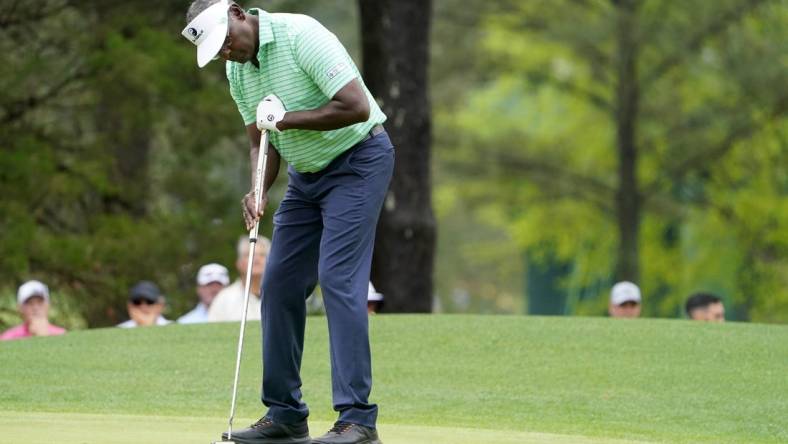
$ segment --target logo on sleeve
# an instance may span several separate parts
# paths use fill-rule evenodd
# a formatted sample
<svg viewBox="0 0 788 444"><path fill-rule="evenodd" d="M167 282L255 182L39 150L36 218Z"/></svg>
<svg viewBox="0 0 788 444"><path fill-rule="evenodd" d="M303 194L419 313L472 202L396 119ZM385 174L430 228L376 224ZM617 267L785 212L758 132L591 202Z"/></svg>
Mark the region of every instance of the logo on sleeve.
<svg viewBox="0 0 788 444"><path fill-rule="evenodd" d="M326 75L329 80L334 78L335 77L341 72L347 68L347 65L343 62L334 66L328 71L327 71Z"/></svg>

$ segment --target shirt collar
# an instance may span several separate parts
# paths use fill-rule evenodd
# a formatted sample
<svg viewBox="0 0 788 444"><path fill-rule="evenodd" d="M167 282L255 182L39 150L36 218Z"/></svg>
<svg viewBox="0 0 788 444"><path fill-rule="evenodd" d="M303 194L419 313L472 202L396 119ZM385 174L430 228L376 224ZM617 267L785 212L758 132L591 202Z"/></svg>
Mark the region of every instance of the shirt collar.
<svg viewBox="0 0 788 444"><path fill-rule="evenodd" d="M267 12L258 8L251 8L247 12L258 17L258 48L257 57L259 61L262 61L262 53L261 49L266 45L274 41L274 36L272 28L272 24L271 15Z"/></svg>

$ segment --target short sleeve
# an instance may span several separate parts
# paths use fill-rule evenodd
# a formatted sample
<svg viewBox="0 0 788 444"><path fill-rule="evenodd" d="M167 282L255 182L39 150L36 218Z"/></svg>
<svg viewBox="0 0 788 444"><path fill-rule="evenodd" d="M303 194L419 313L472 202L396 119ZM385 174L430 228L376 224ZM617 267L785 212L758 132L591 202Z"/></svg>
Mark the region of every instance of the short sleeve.
<svg viewBox="0 0 788 444"><path fill-rule="evenodd" d="M331 98L343 87L357 77L352 60L338 38L315 20L312 25L302 31L296 36L294 45L295 57L299 65L311 78L326 97Z"/></svg>

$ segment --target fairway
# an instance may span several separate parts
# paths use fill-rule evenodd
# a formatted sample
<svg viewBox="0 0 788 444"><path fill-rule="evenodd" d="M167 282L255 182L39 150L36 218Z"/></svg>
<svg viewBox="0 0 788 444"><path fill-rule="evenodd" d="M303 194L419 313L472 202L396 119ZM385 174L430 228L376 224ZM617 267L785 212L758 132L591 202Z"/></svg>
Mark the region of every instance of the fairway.
<svg viewBox="0 0 788 444"><path fill-rule="evenodd" d="M709 324L662 320L619 321L601 318L554 318L511 316L391 316L371 318L375 383L371 400L380 404L380 431L384 443L488 443L785 442L788 438L785 421L788 406L788 327L751 324ZM2 442L51 443L206 443L218 438L226 426L238 323L122 330L108 329L74 332L62 337L0 343L0 430ZM310 427L313 436L323 434L335 417L331 408L326 319L315 317L309 319L303 369L305 399L311 408ZM237 426L246 426L262 413L259 397L260 369L259 325L251 324L242 368Z"/></svg>

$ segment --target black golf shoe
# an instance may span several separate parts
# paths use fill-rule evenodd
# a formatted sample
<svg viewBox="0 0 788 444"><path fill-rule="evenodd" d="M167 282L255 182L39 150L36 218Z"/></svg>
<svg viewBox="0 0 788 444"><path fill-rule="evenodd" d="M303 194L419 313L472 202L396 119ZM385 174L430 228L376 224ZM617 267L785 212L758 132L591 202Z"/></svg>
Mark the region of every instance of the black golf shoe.
<svg viewBox="0 0 788 444"><path fill-rule="evenodd" d="M276 423L267 417L263 417L248 428L232 433L230 440L238 444L311 444L311 440L306 419L300 422L292 424L286 424ZM227 433L222 433L222 439L227 440Z"/></svg>
<svg viewBox="0 0 788 444"><path fill-rule="evenodd" d="M376 429L356 424L345 422L337 421L329 432L322 436L313 440L311 444L382 444L378 437Z"/></svg>

